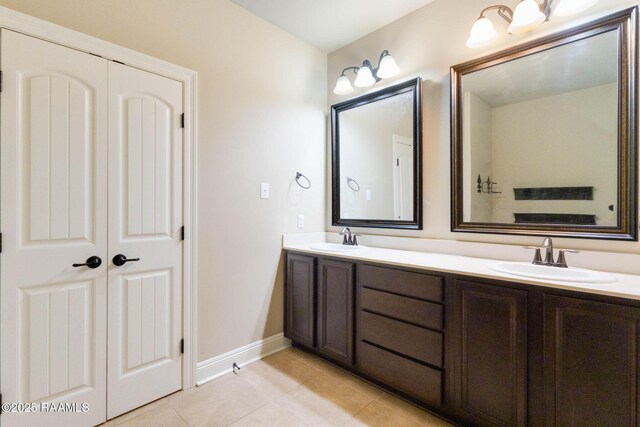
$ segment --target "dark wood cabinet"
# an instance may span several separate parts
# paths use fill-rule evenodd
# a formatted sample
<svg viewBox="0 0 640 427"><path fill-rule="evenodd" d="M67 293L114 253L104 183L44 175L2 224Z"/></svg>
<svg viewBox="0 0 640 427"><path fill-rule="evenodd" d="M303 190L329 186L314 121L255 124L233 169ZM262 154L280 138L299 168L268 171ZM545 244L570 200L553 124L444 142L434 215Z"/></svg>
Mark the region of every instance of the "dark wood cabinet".
<svg viewBox="0 0 640 427"><path fill-rule="evenodd" d="M323 259L319 259L318 268L317 341L318 351L335 360L349 365L353 364L354 304L354 276L355 272L354 263Z"/></svg>
<svg viewBox="0 0 640 427"><path fill-rule="evenodd" d="M316 331L315 326L316 275L315 270L316 259L312 256L293 254L288 254L287 263L286 296L285 300L286 314L285 336L298 344L313 348L315 344Z"/></svg>
<svg viewBox="0 0 640 427"><path fill-rule="evenodd" d="M473 425L524 426L527 422L527 291L464 281L457 281L457 295L454 305L457 317L456 346L458 350L459 374L456 400L460 417Z"/></svg>
<svg viewBox="0 0 640 427"><path fill-rule="evenodd" d="M288 252L286 266L285 335L298 345L394 392L462 425L495 426L598 426L640 426L640 301L526 284L414 269Z"/></svg>
<svg viewBox="0 0 640 427"><path fill-rule="evenodd" d="M613 304L549 295L544 295L544 354L545 376L544 381L546 417L545 426L617 426L638 426L638 346L640 309Z"/></svg>
<svg viewBox="0 0 640 427"><path fill-rule="evenodd" d="M296 344L309 348L342 365L352 365L354 361L354 300L355 286L354 282L355 268L354 263L322 258L318 260L312 256L290 253L287 257L287 265L285 290L285 335Z"/></svg>
<svg viewBox="0 0 640 427"><path fill-rule="evenodd" d="M444 401L444 314L443 277L364 264L359 267L357 283L357 369L361 372L432 407L440 408Z"/></svg>

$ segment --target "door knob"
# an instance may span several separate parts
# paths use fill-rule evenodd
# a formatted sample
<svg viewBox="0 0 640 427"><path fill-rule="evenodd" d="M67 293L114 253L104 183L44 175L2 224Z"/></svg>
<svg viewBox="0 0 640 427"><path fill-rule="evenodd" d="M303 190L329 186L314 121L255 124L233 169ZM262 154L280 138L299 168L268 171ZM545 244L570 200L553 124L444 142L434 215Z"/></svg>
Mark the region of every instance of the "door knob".
<svg viewBox="0 0 640 427"><path fill-rule="evenodd" d="M140 261L140 258L137 258L127 259L126 256L122 254L117 254L119 255L114 256L112 260L115 265L117 266L121 266L127 263L128 262Z"/></svg>
<svg viewBox="0 0 640 427"><path fill-rule="evenodd" d="M96 256L92 256L87 259L85 263L76 263L71 266L75 267L79 267L86 266L92 269L98 268L102 263L102 261L100 257Z"/></svg>

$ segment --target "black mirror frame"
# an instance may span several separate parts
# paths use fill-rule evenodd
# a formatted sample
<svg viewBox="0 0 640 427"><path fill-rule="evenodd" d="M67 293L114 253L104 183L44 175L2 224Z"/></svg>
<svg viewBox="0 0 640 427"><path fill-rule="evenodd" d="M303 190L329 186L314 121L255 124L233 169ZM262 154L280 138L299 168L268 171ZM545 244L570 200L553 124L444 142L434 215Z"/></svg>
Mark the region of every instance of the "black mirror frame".
<svg viewBox="0 0 640 427"><path fill-rule="evenodd" d="M381 90L336 104L331 107L332 147L332 225L337 226L421 230L423 226L422 209L422 130L421 91L421 78L417 78L385 88ZM413 220L407 221L364 219L344 219L340 217L340 168L339 113L354 108L411 91L413 95L413 130L414 150L413 155L414 189Z"/></svg>
<svg viewBox="0 0 640 427"><path fill-rule="evenodd" d="M638 241L638 236L637 149L637 23L638 7L636 6L610 15L578 27L554 34L483 57L451 67L451 231L456 232L527 235L633 241ZM618 30L619 62L618 173L618 226L514 224L500 223L465 222L463 215L463 176L462 105L461 101L462 89L462 78L465 74L600 34Z"/></svg>

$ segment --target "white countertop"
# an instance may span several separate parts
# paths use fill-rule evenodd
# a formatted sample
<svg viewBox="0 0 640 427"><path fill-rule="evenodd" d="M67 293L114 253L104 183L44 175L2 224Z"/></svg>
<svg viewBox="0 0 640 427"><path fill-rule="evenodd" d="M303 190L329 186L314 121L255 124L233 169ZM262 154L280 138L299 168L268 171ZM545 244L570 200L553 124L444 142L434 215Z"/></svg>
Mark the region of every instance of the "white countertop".
<svg viewBox="0 0 640 427"><path fill-rule="evenodd" d="M569 290L640 300L640 276L615 273L609 273L618 280L613 283L581 283L545 280L508 274L495 271L488 268L487 264L500 260L424 252L368 247L361 252L347 253L311 249L316 243L284 243L283 248L287 250L331 257L373 262L383 264L442 272L466 275L483 278L502 280L540 286Z"/></svg>

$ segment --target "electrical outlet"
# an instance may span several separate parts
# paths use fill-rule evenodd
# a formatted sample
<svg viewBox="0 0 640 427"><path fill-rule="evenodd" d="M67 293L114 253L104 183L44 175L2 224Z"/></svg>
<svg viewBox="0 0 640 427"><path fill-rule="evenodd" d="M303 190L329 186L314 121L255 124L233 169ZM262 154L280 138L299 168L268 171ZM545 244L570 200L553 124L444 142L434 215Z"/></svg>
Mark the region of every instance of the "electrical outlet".
<svg viewBox="0 0 640 427"><path fill-rule="evenodd" d="M260 198L263 199L269 199L270 197L270 193L269 184L267 183L261 183L260 186Z"/></svg>
<svg viewBox="0 0 640 427"><path fill-rule="evenodd" d="M370 201L372 198L372 191L370 189L366 189L365 192L365 200Z"/></svg>
<svg viewBox="0 0 640 427"><path fill-rule="evenodd" d="M297 227L300 228L304 228L304 216L303 214L299 214L298 216L297 223Z"/></svg>

